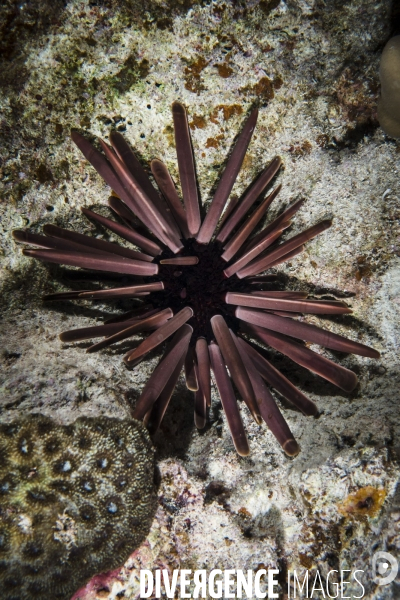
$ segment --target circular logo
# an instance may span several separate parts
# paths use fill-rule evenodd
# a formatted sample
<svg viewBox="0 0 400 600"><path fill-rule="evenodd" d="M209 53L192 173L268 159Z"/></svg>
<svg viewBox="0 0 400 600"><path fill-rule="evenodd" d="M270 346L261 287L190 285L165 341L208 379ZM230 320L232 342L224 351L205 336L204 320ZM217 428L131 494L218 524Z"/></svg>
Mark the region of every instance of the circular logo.
<svg viewBox="0 0 400 600"><path fill-rule="evenodd" d="M386 585L392 582L396 578L398 571L398 563L395 557L390 554L386 552L381 551L374 554L372 558L372 568L373 578L374 582L378 585Z"/></svg>

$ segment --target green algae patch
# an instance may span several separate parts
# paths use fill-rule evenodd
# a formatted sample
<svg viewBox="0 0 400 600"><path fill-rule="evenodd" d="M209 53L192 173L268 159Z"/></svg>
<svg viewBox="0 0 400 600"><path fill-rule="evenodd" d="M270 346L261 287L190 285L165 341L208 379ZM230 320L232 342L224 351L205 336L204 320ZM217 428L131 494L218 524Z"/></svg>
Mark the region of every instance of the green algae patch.
<svg viewBox="0 0 400 600"><path fill-rule="evenodd" d="M139 80L144 79L148 76L150 69L149 61L145 58L140 61L138 61L136 54L131 54L125 61L122 67L115 76L109 79L109 84L121 94L125 93L133 87Z"/></svg>

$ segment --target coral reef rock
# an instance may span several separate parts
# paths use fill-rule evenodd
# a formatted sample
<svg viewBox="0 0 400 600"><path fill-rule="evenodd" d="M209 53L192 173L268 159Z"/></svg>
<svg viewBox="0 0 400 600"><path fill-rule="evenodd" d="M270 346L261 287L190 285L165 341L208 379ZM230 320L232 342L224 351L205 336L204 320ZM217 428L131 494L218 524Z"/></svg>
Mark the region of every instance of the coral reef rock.
<svg viewBox="0 0 400 600"><path fill-rule="evenodd" d="M0 427L0 493L2 497L0 512L0 585L2 600L57 600L66 600L95 573L111 569L123 563L148 532L155 509L154 482L154 455L149 437L144 427L139 422L102 418L80 418L73 425L63 426L46 417L33 415Z"/></svg>
<svg viewBox="0 0 400 600"><path fill-rule="evenodd" d="M126 419L162 355L156 351L131 371L120 364L128 343L96 353L84 353L85 344L60 343L58 332L98 325L132 308L139 301L42 303L42 295L99 283L70 268L47 266L24 255L10 233L16 229L29 229L37 234L50 224L113 242L123 242L80 215L80 206L109 217L109 188L76 149L69 134L73 128L89 139L108 136L110 129L119 131L138 155L145 171L153 158L165 163L180 191L171 105L177 99L187 108L198 182L203 210L207 210L236 137L250 108L259 100L259 119L247 156L231 194L239 198L263 166L279 154L285 167L283 188L266 217L272 219L292 201L307 198L293 223L294 235L321 219L334 219L328 234L309 242L308 250L276 268L286 287L349 302L354 312L334 320L313 316L303 320L377 348L382 353L379 360L321 352L357 374L360 384L349 396L270 349L279 370L319 407L320 418L306 418L280 398L276 398L302 451L294 459L285 455L267 428L258 426L243 404L239 405L251 452L249 458L236 455L217 390L212 385L210 422L199 435L193 422L193 398L182 376L154 440L160 474L159 503L148 538L127 560L124 567L96 593L98 600L132 600L140 595L140 569L257 569L259 565L282 570L280 594L288 593L284 570L319 570L323 578L332 569L364 569L365 600L392 600L399 595L398 582L379 587L373 579L372 556L379 550L400 557L400 366L400 141L385 135L377 120L381 51L394 32L392 0L248 0L111 1L51 0L17 3L7 0L1 5L0 176L1 320L0 419L5 423L37 411L69 424L84 415ZM92 600L100 584L93 582L79 599ZM358 585L342 594L360 596Z"/></svg>

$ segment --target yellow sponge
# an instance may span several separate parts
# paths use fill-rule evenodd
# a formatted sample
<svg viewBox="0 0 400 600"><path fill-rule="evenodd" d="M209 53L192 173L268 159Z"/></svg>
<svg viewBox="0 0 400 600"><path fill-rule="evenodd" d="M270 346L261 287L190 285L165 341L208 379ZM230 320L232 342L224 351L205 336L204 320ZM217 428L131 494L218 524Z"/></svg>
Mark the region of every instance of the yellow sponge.
<svg viewBox="0 0 400 600"><path fill-rule="evenodd" d="M389 40L384 49L382 54L379 71L381 86L381 96L378 103L378 119L381 126L385 133L390 136L395 138L400 137L400 34Z"/></svg>

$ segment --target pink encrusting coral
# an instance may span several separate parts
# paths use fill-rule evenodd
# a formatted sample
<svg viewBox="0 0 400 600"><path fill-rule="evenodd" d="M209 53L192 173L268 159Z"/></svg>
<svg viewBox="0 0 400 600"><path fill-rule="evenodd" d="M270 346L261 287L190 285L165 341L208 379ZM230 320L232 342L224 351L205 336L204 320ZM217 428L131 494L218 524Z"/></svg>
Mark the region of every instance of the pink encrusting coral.
<svg viewBox="0 0 400 600"><path fill-rule="evenodd" d="M71 600L96 600L99 592L110 592L113 583L117 580L121 570L120 568L108 572L96 575L89 581L89 583L80 589L72 596Z"/></svg>
<svg viewBox="0 0 400 600"><path fill-rule="evenodd" d="M243 457L250 452L234 390L238 391L257 423L265 421L287 455L297 455L299 448L269 388L274 388L305 415L317 415L318 408L281 373L270 362L256 341L279 352L347 392L358 384L354 373L307 347L301 342L310 342L339 351L374 358L380 357L377 350L297 319L302 314L339 315L351 313L351 309L342 301L310 298L304 292L276 290L276 275L267 271L302 252L306 243L330 227L331 220L323 220L298 234L282 238L304 201L297 200L257 233L253 234L282 186L277 186L257 203L280 169L282 159L275 157L235 205L228 201L256 126L258 110L253 110L244 125L226 165L207 213L203 215L199 200L190 135L185 107L177 101L172 107L179 172L183 198L182 205L166 165L154 159L150 166L160 191L152 185L147 174L121 134L114 131L109 136L111 146L100 140L104 154L78 132L72 132L72 140L115 193L110 199L110 208L122 223L82 208L86 216L135 246L136 250L56 227L46 225L44 236L20 231L13 233L16 240L40 248L24 250L25 254L46 262L128 275L129 285L114 288L61 292L44 297L49 301L60 300L136 298L135 308L122 316L106 321L104 325L69 331L60 334L63 341L104 338L87 349L93 352L144 331L150 331L149 335L123 358L127 366L134 367L154 349L168 342L163 356L141 393L132 416L145 422L153 434L159 427L183 367L188 388L194 392L195 423L199 429L205 426L211 398L211 371L214 376L236 449ZM137 220L148 229L147 235L138 230Z"/></svg>

